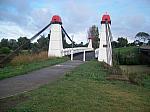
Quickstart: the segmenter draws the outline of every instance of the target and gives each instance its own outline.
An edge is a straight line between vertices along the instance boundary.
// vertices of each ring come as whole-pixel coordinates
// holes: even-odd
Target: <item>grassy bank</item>
[[[136,65],[141,63],[139,57],[139,52],[137,47],[123,47],[121,48],[114,48],[113,51],[113,57],[115,61],[117,61],[118,64],[123,65]]]
[[[9,112],[111,112],[145,112],[149,112],[150,110],[150,88],[134,85],[132,85],[126,82],[113,81],[109,81],[105,79],[108,74],[106,69],[104,69],[100,63],[95,61],[91,61],[84,64],[80,66],[71,72],[65,75],[65,77],[52,84],[48,84],[30,92],[29,92],[5,99],[0,100],[1,110],[9,110]]]
[[[11,77],[24,74],[32,71],[38,69],[45,67],[54,65],[60,63],[61,63],[67,60],[67,58],[63,57],[65,58],[57,58],[53,57],[49,58],[44,58],[38,59],[37,57],[35,61],[35,58],[34,60],[32,56],[29,58],[21,58],[21,56],[18,57],[20,58],[14,58],[16,59],[12,60],[11,64],[3,68],[0,68],[0,80],[3,79],[10,77]],[[26,56],[24,57],[28,57],[30,56]],[[28,60],[29,59],[31,60]]]

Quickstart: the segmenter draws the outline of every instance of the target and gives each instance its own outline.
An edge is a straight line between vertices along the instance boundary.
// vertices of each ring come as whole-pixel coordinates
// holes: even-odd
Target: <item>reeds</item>
[[[43,60],[49,59],[48,58],[48,53],[46,52],[41,52],[37,54],[21,54],[15,57],[11,62],[12,65],[26,64],[32,62]]]

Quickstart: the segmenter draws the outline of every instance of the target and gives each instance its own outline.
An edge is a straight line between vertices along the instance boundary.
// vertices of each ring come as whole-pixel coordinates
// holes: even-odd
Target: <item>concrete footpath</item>
[[[59,64],[49,67],[44,68],[39,70],[34,71],[24,75],[16,76],[11,78],[3,79],[5,80],[0,80],[0,99],[7,97],[12,96],[19,93],[25,92],[30,90],[35,89],[42,85],[46,84],[55,80],[59,78],[79,65],[83,63],[84,62],[77,60],[73,60],[75,61],[69,61]]]

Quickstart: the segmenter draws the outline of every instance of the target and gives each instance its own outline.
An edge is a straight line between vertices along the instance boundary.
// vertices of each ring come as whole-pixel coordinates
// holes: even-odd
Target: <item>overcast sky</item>
[[[16,39],[22,36],[26,36],[29,38],[32,36],[49,23],[53,15],[60,15],[62,19],[63,25],[65,29],[69,35],[74,35],[74,40],[78,43],[82,41],[85,42],[87,41],[87,31],[90,26],[94,24],[98,26],[100,31],[100,23],[102,15],[106,13],[110,14],[112,22],[111,28],[114,40],[119,36],[123,36],[128,38],[130,40],[134,40],[133,36],[135,36],[137,32],[143,31],[149,33],[150,33],[150,0],[0,0],[0,39],[5,38],[12,39],[10,38]],[[49,28],[48,30],[44,32],[45,36],[49,32]]]

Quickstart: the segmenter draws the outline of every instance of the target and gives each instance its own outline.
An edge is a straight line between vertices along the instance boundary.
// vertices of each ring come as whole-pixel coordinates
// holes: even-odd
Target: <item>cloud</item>
[[[118,0],[110,1],[98,0],[88,0],[84,1],[78,0],[62,0],[58,1],[54,0],[0,0],[0,30],[1,34],[0,38],[6,34],[5,37],[11,38],[15,38],[15,33],[17,38],[20,36],[25,36],[23,35],[30,37],[37,32],[42,28],[47,25],[50,21],[52,16],[56,14],[60,15],[62,19],[63,25],[68,34],[73,34],[75,35],[75,39],[79,44],[81,40],[86,42],[87,29],[94,24],[95,24],[100,28],[101,15],[106,11],[110,13],[112,21],[112,32],[115,38],[119,36],[135,37],[134,36],[135,34],[140,31],[150,32],[150,15],[149,17],[148,13],[150,10],[148,3],[149,3],[149,0],[142,0],[144,1],[139,0],[135,3],[134,1],[128,0],[124,1]],[[49,28],[44,34],[46,35],[49,32]]]

